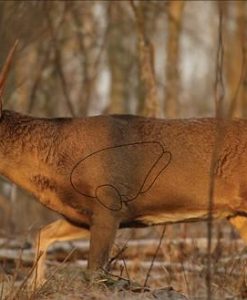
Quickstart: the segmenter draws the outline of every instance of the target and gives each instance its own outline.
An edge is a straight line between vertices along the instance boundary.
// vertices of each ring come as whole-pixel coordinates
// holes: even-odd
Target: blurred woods
[[[37,116],[81,116],[114,113],[127,113],[170,118],[179,117],[210,116],[214,115],[214,90],[219,21],[219,2],[215,1],[81,1],[77,2],[19,1],[0,1],[0,65],[2,65],[8,51],[16,39],[20,41],[4,98],[4,107]],[[220,6],[223,16],[223,37],[224,59],[222,71],[224,82],[224,112],[236,117],[247,117],[247,3],[243,1],[220,1]],[[9,233],[24,232],[48,222],[57,216],[30,199],[31,196],[9,184],[4,180],[0,181],[0,231]]]

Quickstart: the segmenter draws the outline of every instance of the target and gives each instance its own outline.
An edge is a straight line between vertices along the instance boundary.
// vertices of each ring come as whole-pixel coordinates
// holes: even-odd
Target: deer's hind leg
[[[78,227],[73,225],[64,219],[60,219],[48,225],[41,229],[36,239],[35,246],[35,267],[32,275],[31,282],[31,287],[33,290],[38,287],[41,286],[44,281],[45,269],[45,265],[46,253],[49,246],[56,242],[61,241],[66,241],[78,239],[88,239],[90,234],[89,230]]]
[[[233,217],[229,219],[229,222],[236,228],[239,233],[239,234],[241,237],[245,242],[247,245],[247,217],[237,216],[238,217]]]

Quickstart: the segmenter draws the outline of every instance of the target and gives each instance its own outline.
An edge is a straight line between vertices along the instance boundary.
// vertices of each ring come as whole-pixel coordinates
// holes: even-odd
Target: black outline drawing
[[[147,192],[151,189],[155,182],[161,174],[169,165],[172,159],[172,155],[170,151],[166,151],[161,143],[156,141],[148,141],[146,142],[138,142],[125,144],[121,144],[116,146],[108,147],[98,150],[86,156],[76,163],[72,169],[70,175],[70,181],[71,185],[76,192],[86,197],[92,198],[97,200],[102,206],[113,211],[118,211],[122,209],[123,203],[127,205],[130,202],[135,200],[138,196]],[[89,158],[101,152],[118,148],[139,145],[144,145],[149,144],[160,145],[161,153],[148,171],[145,177],[143,182],[137,192],[133,197],[129,198],[127,195],[121,194],[119,190],[115,186],[111,184],[107,184],[99,185],[95,188],[95,194],[94,196],[86,194],[80,191],[75,185],[72,178],[74,173],[79,166]],[[98,197],[98,193],[100,189],[105,187],[110,187],[113,192],[115,192],[120,202],[120,206],[116,208],[110,207],[103,203],[103,201]],[[147,188],[143,189],[151,173],[161,160],[165,154],[169,155],[167,162],[155,176],[151,183],[149,184]]]

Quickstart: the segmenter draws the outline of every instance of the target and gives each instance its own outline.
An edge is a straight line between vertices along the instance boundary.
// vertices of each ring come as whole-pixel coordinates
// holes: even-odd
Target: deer
[[[36,240],[35,286],[42,285],[45,278],[45,260],[48,247],[55,242],[77,239],[90,239],[90,244],[87,269],[92,278],[105,270],[118,229],[150,226],[162,224],[207,220],[211,213],[212,218],[227,219],[236,227],[243,239],[247,242],[247,119],[219,120],[220,124],[224,131],[214,170],[214,196],[210,213],[208,208],[208,198],[210,182],[210,167],[217,136],[217,122],[216,118],[160,119],[129,115],[103,115],[87,117],[47,118],[40,118],[2,109],[2,99],[7,77],[16,47],[16,43],[11,49],[0,73],[0,96],[1,100],[0,121],[0,174],[30,193],[41,203],[48,208],[60,214],[62,218],[42,228]]]

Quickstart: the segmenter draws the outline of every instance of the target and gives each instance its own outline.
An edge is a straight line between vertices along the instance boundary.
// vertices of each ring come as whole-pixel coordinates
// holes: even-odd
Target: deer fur
[[[38,236],[36,253],[37,263],[35,280],[37,285],[41,284],[44,277],[45,254],[48,247],[56,241],[84,238],[90,238],[90,248],[88,262],[88,268],[92,274],[105,267],[118,229],[129,227],[140,227],[160,224],[206,220],[208,216],[208,200],[210,181],[210,169],[217,133],[217,120],[210,118],[179,120],[167,120],[125,115],[100,116],[83,118],[36,118],[3,109],[0,120],[0,174],[34,195],[42,204],[65,217],[43,228]],[[214,199],[211,213],[214,218],[227,218],[232,222],[246,241],[247,189],[247,120],[219,120],[223,133],[214,171]]]

